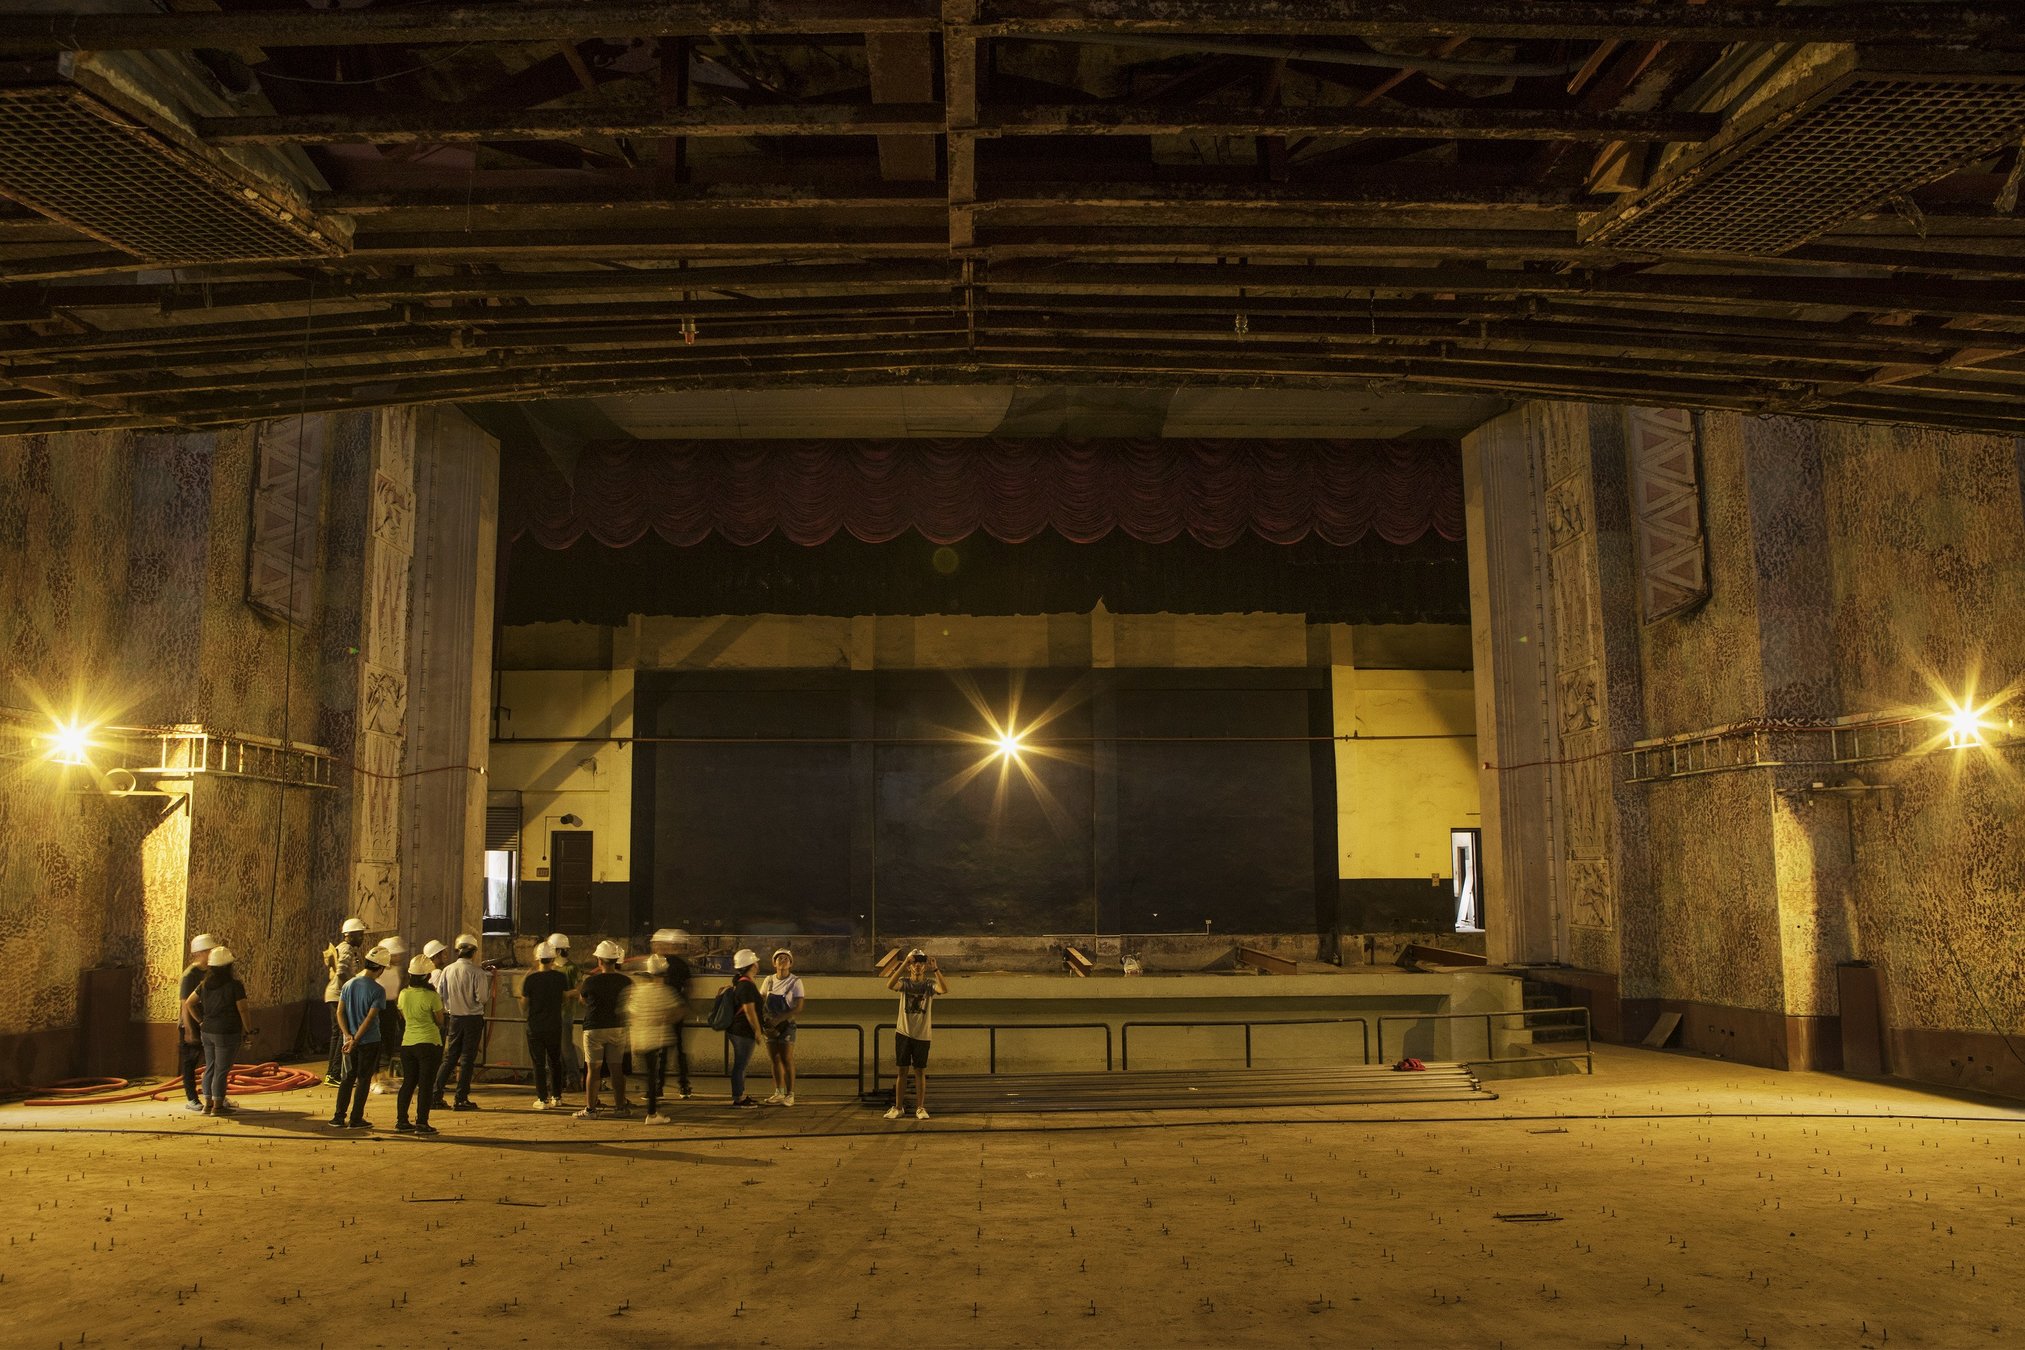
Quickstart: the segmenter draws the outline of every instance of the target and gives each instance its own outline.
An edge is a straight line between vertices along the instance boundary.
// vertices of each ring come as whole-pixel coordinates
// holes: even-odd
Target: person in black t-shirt
[[[202,1038],[205,1070],[202,1088],[203,1114],[219,1116],[236,1109],[227,1103],[230,1071],[245,1035],[252,1034],[245,987],[235,976],[233,952],[221,945],[207,953],[207,972],[184,1002],[184,1017],[197,1023]]]
[[[683,1037],[691,993],[692,970],[684,955],[689,939],[685,931],[671,928],[655,931],[650,943],[651,951],[667,958],[668,968],[662,977],[675,1001],[676,1008],[670,1046],[675,1056],[679,1096],[685,1100],[691,1096],[689,1062]]]
[[[625,954],[617,944],[608,940],[599,943],[596,949],[597,971],[583,978],[576,991],[583,1004],[583,1051],[586,1067],[586,1106],[576,1117],[589,1120],[602,1110],[598,1097],[601,1080],[607,1071],[607,1052],[623,1057],[628,1045],[623,1009],[631,981],[619,970]],[[630,1103],[626,1098],[626,1081],[622,1073],[613,1072],[614,1113],[630,1114]]]
[[[752,977],[760,959],[752,949],[740,949],[733,957],[734,981],[732,986],[737,1006],[735,1019],[727,1033],[732,1058],[731,1073],[731,1105],[743,1109],[758,1109],[759,1101],[745,1094],[746,1070],[763,1030],[760,1014],[761,1001],[757,986]]]
[[[563,1084],[562,1057],[563,1012],[565,1000],[569,997],[568,978],[555,967],[555,951],[545,942],[538,945],[535,952],[538,968],[523,979],[519,997],[526,1016],[526,1040],[532,1065],[536,1097],[534,1110],[560,1109]]]

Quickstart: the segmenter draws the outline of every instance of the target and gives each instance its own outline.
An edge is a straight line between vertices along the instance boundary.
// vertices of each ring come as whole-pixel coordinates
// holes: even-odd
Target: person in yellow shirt
[[[437,967],[430,957],[419,954],[407,964],[407,985],[400,993],[398,1004],[403,1023],[403,1037],[400,1051],[404,1069],[397,1101],[397,1132],[431,1136],[439,1132],[428,1122],[432,1105],[432,1088],[443,1057],[445,1016],[443,1000],[429,982]],[[414,1121],[410,1123],[411,1100],[416,1110]]]

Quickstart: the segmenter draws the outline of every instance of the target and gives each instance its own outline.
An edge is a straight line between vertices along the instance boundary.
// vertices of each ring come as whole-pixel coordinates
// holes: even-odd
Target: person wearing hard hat
[[[234,954],[225,946],[215,946],[207,953],[205,977],[185,1000],[184,1015],[198,1024],[203,1045],[204,1073],[201,1089],[202,1111],[205,1116],[221,1116],[235,1109],[228,1104],[229,1078],[237,1053],[246,1035],[258,1033],[251,1027],[245,988],[236,977]]]
[[[402,1015],[398,1008],[398,1000],[405,983],[409,950],[404,939],[397,935],[391,935],[377,945],[383,948],[388,958],[386,968],[381,974],[380,982],[386,1001],[381,1016],[383,1051],[377,1076],[371,1088],[373,1095],[383,1095],[389,1092],[400,1067],[400,1051],[403,1044]]]
[[[741,1109],[758,1109],[759,1102],[745,1093],[746,1071],[760,1038],[764,1033],[760,1015],[761,1000],[753,975],[760,959],[752,949],[738,949],[733,958],[734,978],[729,990],[733,1006],[733,1020],[727,1032],[732,1061],[730,1085],[732,1106]]]
[[[365,949],[365,925],[358,917],[344,919],[339,940],[327,946],[322,958],[328,974],[324,998],[329,1014],[327,1019],[331,1043],[325,1083],[329,1086],[337,1086],[342,1072],[342,1034],[338,1026],[337,1006],[343,986],[356,975]]]
[[[455,951],[439,940],[428,939],[422,949],[422,956],[430,962],[431,968],[428,977],[430,988],[440,991],[440,971],[455,958]]]
[[[403,1028],[400,1050],[403,1063],[402,1083],[397,1099],[397,1132],[433,1135],[438,1131],[429,1124],[433,1086],[441,1062],[443,1047],[444,1006],[430,981],[437,972],[433,958],[418,954],[406,964],[406,984],[398,999]],[[411,1102],[416,1113],[411,1124],[410,1113]]]
[[[594,1119],[602,1110],[598,1095],[601,1081],[607,1072],[607,1055],[624,1056],[628,1044],[624,1020],[624,1007],[631,985],[619,968],[625,953],[616,943],[605,939],[595,948],[596,971],[583,977],[577,992],[584,1006],[582,1048],[586,1077],[586,1106],[575,1114],[578,1119]],[[614,1114],[629,1114],[625,1077],[613,1067]]]
[[[198,1092],[197,1074],[203,1055],[201,1036],[196,1022],[184,1007],[204,977],[208,964],[208,952],[221,945],[212,934],[199,934],[191,940],[187,965],[179,983],[178,1046],[178,1070],[186,1098],[186,1109],[192,1112],[202,1112],[204,1108]]]
[[[439,970],[435,984],[449,1018],[449,1033],[443,1061],[435,1080],[432,1108],[467,1111],[479,1109],[470,1098],[470,1088],[485,1033],[485,1016],[489,979],[475,960],[479,945],[477,937],[464,932],[455,938],[455,958]],[[458,1079],[455,1102],[446,1105],[444,1094],[454,1070]]]
[[[364,1115],[370,1085],[383,1049],[383,1030],[380,1019],[386,1002],[380,978],[390,959],[384,947],[374,946],[364,955],[361,972],[343,986],[339,1003],[339,1019],[345,1053],[344,1068],[332,1117],[327,1123],[332,1129],[369,1129]]]
[[[536,969],[523,978],[519,997],[525,1016],[525,1035],[533,1072],[536,1111],[562,1107],[563,1076],[562,1041],[565,1004],[570,996],[566,977],[556,967],[554,950],[544,941],[535,948]]]
[[[661,978],[674,1000],[670,1045],[675,1060],[679,1098],[687,1100],[691,1095],[690,1068],[684,1040],[685,1025],[689,1015],[693,973],[685,954],[689,943],[688,933],[680,928],[665,928],[656,931],[650,941],[650,951],[665,958],[667,967]]]
[[[670,958],[657,953],[650,955],[634,979],[625,1007],[629,1043],[637,1068],[645,1075],[646,1123],[657,1125],[673,1123],[659,1111],[666,1080],[667,1048],[671,1034],[676,1030],[676,1000],[665,980]]]
[[[554,956],[555,968],[563,974],[570,996],[564,1000],[561,1023],[565,1080],[559,1090],[575,1090],[583,1085],[583,1066],[575,1033],[576,1009],[580,1001],[576,996],[583,974],[571,958],[571,940],[567,934],[556,932],[548,935],[547,942]]]

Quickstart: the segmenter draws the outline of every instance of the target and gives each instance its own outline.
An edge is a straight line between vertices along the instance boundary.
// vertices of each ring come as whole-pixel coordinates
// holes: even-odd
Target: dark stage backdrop
[[[1334,932],[1336,896],[1333,761],[1328,742],[1303,739],[1328,726],[1326,671],[1079,671],[959,673],[642,673],[637,688],[633,925],[755,932],[830,932],[1022,934],[1213,929],[1230,932]],[[950,736],[987,734],[989,723],[972,698],[1002,718],[1017,689],[1018,725],[1054,710],[1032,739],[1067,743],[1021,757],[1031,779],[983,745],[923,744]],[[730,739],[732,744],[657,743],[644,737]]]

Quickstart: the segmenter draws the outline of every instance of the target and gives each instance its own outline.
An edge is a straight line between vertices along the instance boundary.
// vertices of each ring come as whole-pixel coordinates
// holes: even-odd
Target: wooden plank
[[[1093,104],[1025,107],[989,106],[979,118],[978,134],[992,137],[1187,135],[1348,137],[1367,136],[1424,137],[1447,140],[1702,141],[1721,127],[1720,117],[1674,112],[1587,112],[1553,109],[1452,107],[1302,107],[1264,108]]]

